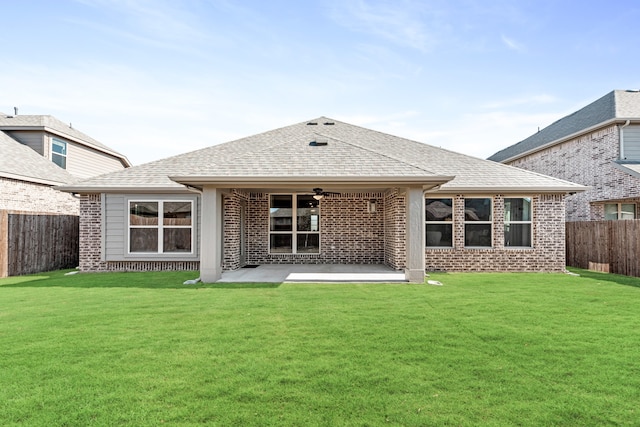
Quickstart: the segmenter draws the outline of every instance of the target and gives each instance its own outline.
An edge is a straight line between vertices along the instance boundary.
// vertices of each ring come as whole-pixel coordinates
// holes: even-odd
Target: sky
[[[0,112],[52,115],[128,157],[133,164],[145,163],[323,116],[475,156],[485,158],[616,89],[639,89],[640,3],[634,0],[531,0],[245,0],[0,0],[4,24],[0,28],[4,53],[0,59]]]

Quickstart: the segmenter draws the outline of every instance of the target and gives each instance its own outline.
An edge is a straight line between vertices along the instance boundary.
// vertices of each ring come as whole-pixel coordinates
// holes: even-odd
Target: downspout
[[[627,127],[630,123],[630,120],[628,119],[625,124],[619,127],[619,140],[620,146],[619,150],[620,152],[620,160],[625,160],[626,158],[624,154],[624,143],[623,128]]]

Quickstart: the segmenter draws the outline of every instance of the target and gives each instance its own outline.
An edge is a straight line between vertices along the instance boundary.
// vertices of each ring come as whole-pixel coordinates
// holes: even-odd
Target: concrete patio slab
[[[217,282],[265,282],[272,283],[303,282],[307,283],[324,282],[370,283],[381,282],[387,283],[392,282],[407,282],[404,273],[382,265],[351,265],[333,264],[303,265],[283,264],[281,265],[263,265],[253,268],[243,268],[233,271],[223,272],[221,279]]]

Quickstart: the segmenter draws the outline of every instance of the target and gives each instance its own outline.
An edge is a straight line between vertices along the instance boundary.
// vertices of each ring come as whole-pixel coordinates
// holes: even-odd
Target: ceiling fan
[[[317,200],[321,200],[324,196],[329,195],[339,195],[340,193],[335,192],[323,191],[322,188],[314,188],[313,190],[315,194],[314,193],[313,198]]]

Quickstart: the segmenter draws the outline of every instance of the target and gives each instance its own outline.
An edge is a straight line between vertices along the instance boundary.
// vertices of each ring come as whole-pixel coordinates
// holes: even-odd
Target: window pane
[[[158,252],[158,228],[132,228],[130,231],[130,252]]]
[[[164,228],[163,246],[163,250],[165,253],[180,252],[191,252],[191,228]]]
[[[446,199],[426,199],[426,217],[425,215],[427,221],[452,221],[452,199],[448,198]]]
[[[297,235],[297,253],[319,253],[319,234],[304,233]]]
[[[478,247],[491,247],[491,224],[465,224],[465,246]]]
[[[490,198],[484,198],[480,199],[465,199],[465,221],[492,221],[492,211],[491,213],[492,206]]]
[[[52,142],[52,152],[66,156],[67,152],[67,143],[63,141],[61,141],[54,139]]]
[[[505,215],[504,220],[508,222],[513,221],[531,221],[531,198],[505,198]]]
[[[53,155],[52,153],[52,162],[60,167],[64,169],[66,169],[66,157],[59,155],[54,153]]]
[[[297,198],[297,231],[319,231],[319,211],[318,204],[320,203],[311,196],[305,195],[299,195]]]
[[[270,200],[271,204],[270,209],[270,231],[293,231],[292,224],[293,213],[292,197],[291,195],[272,195]]]
[[[605,220],[617,220],[618,218],[618,208],[617,204],[605,204]]]
[[[620,212],[621,218],[619,218],[625,220],[630,219],[635,219],[635,204],[622,204],[621,207],[621,214]]]
[[[270,239],[270,249],[271,253],[292,253],[292,234],[271,234]]]
[[[531,247],[531,224],[505,224],[505,229],[504,233],[505,237],[505,246],[512,247]]]
[[[158,225],[158,202],[130,202],[130,225]]]
[[[164,213],[163,224],[166,225],[170,225],[191,226],[191,202],[186,202],[165,202],[163,205],[163,215]]]
[[[452,242],[453,228],[451,224],[426,224],[426,247],[452,247]]]

